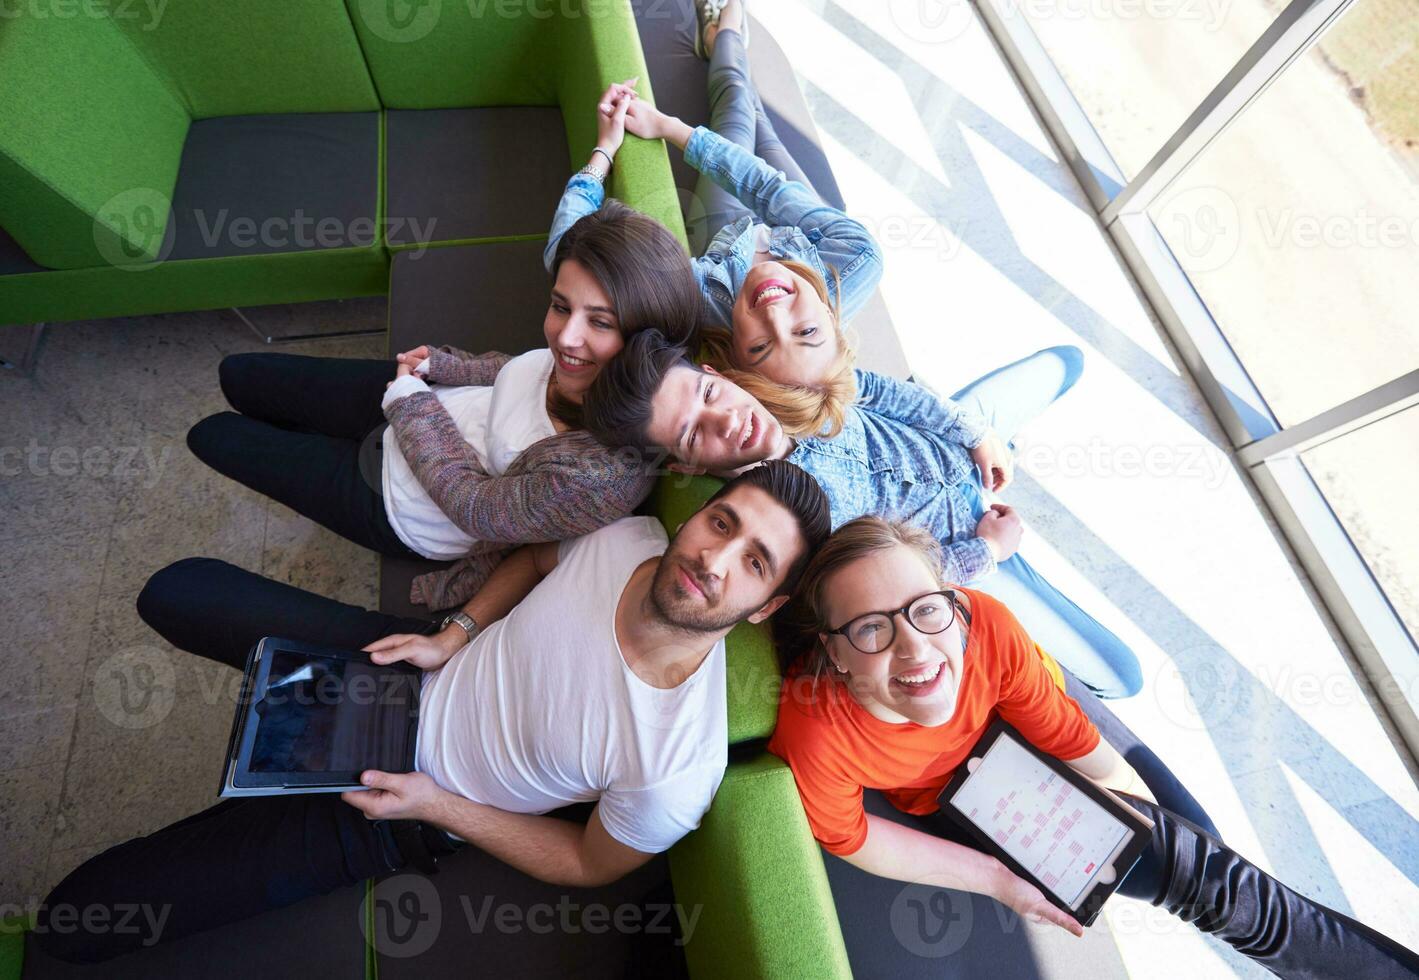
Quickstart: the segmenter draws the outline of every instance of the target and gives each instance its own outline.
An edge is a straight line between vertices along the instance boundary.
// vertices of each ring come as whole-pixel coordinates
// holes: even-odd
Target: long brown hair
[[[665,225],[611,197],[596,211],[581,218],[559,240],[552,263],[553,282],[564,262],[572,259],[585,268],[607,294],[614,309],[619,332],[625,341],[651,326],[676,343],[694,347],[702,317],[701,294],[687,251]],[[585,425],[581,406],[554,389],[550,406],[553,415],[569,427],[581,428]]]
[[[814,555],[804,572],[793,600],[774,617],[776,646],[784,672],[795,670],[815,681],[832,674],[832,664],[818,634],[834,628],[826,617],[826,588],[832,576],[857,560],[898,547],[907,547],[917,554],[939,583],[944,584],[941,546],[933,534],[918,525],[869,515],[855,519],[841,526]]]
[[[830,438],[840,433],[847,410],[858,397],[854,369],[856,356],[854,345],[841,324],[838,303],[830,295],[828,286],[811,266],[797,261],[781,261],[782,265],[810,283],[830,313],[832,328],[837,334],[839,353],[827,377],[821,382],[810,385],[790,384],[772,380],[756,372],[735,367],[731,332],[720,328],[705,328],[701,342],[702,358],[728,379],[751,395],[773,414],[789,437],[818,436]]]

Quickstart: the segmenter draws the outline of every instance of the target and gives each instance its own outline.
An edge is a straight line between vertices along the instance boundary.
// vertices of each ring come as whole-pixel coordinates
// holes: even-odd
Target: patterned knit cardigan
[[[406,459],[420,484],[453,524],[477,541],[468,555],[450,567],[416,577],[409,598],[436,611],[460,605],[474,595],[500,560],[519,545],[568,539],[591,532],[631,513],[650,491],[654,472],[641,453],[606,449],[585,431],[563,432],[541,440],[524,450],[501,477],[489,476],[437,397],[432,392],[418,392],[391,403],[385,413]],[[510,355],[495,353],[475,355],[445,346],[431,352],[428,381],[444,385],[491,385]]]

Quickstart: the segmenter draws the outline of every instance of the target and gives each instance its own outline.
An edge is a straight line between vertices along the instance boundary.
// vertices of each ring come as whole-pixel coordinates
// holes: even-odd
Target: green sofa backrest
[[[71,269],[149,261],[159,257],[182,151],[191,120],[227,115],[378,110],[380,106],[344,0],[168,0],[151,4],[73,5],[41,15],[24,6],[0,23],[0,223],[35,261],[50,268]]]
[[[572,12],[579,6],[575,0],[407,0],[345,0],[382,103],[389,109],[424,109],[503,105],[549,105],[557,103],[558,41],[562,34],[553,27],[564,5]]]
[[[162,15],[112,17],[113,21],[158,76],[166,81],[193,119],[254,114],[377,111],[380,105],[344,0],[166,0],[165,4],[150,0]],[[111,4],[112,9],[141,10],[143,3]]]
[[[730,745],[771,735],[776,723],[781,678],[768,626],[741,623],[730,634],[726,641],[727,659],[728,732]],[[657,517],[671,536],[724,482],[707,476],[691,478],[670,474],[658,480],[648,501],[649,511]]]
[[[0,23],[0,222],[36,263],[55,268],[79,268],[155,257],[167,219],[166,202],[172,192],[189,123],[187,112],[166,85],[157,77],[111,19],[81,16],[37,18],[25,13]]]

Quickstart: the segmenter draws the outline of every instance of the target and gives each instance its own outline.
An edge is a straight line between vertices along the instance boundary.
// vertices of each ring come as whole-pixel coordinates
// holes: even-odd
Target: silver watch
[[[451,624],[455,624],[464,630],[467,636],[467,640],[471,642],[479,632],[479,628],[474,619],[461,611],[457,611],[444,618],[440,625],[440,632]]]

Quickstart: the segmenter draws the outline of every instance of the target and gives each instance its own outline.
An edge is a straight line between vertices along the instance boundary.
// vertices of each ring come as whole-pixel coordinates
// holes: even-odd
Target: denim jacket
[[[833,529],[865,513],[911,521],[931,531],[943,545],[946,579],[955,584],[968,584],[995,570],[995,561],[985,541],[974,534],[978,516],[959,486],[978,477],[970,451],[980,443],[989,428],[984,418],[918,384],[860,370],[856,372],[859,399],[846,416],[842,431],[831,439],[816,437],[800,439],[788,459],[816,477],[828,496]]]
[[[823,202],[812,190],[705,127],[697,127],[685,149],[685,161],[740,200],[763,223],[771,227],[769,251],[776,258],[803,262],[814,269],[837,297],[840,321],[846,323],[867,302],[881,277],[883,268],[879,248],[869,232],[858,222]],[[730,329],[733,304],[755,257],[754,219],[745,216],[718,231],[703,255],[691,261],[704,298],[709,320],[719,326]],[[595,178],[577,174],[569,180],[554,217],[543,261],[550,272],[558,241],[576,220],[598,209],[604,200],[604,188]]]

